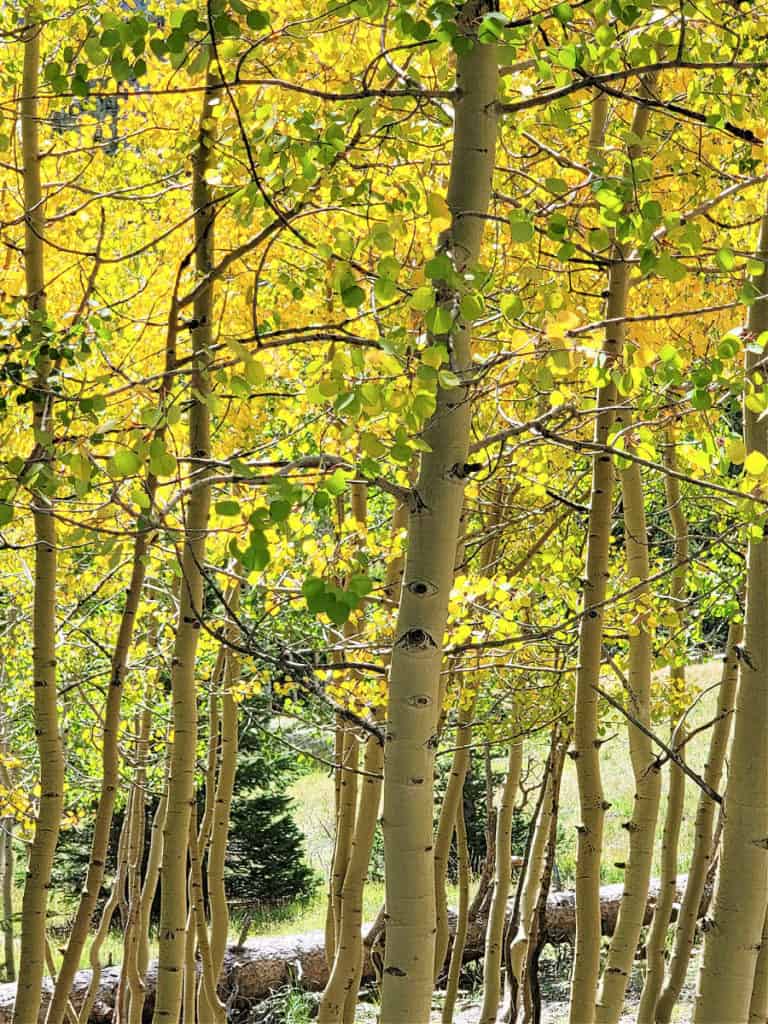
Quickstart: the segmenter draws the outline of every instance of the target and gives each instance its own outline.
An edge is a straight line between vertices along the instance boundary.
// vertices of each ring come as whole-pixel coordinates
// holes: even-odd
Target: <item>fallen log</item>
[[[328,976],[323,933],[318,931],[283,937],[265,937],[248,940],[243,946],[228,948],[219,984],[220,996],[234,1006],[251,1004],[289,983],[295,983],[309,990],[321,990]],[[573,941],[575,932],[575,893],[571,891],[551,893],[547,900],[546,923],[546,942],[557,945]],[[103,967],[98,993],[88,1024],[110,1024],[121,967]],[[609,935],[614,931],[624,885],[619,883],[601,887],[602,934]],[[479,959],[483,953],[485,920],[477,919],[470,924],[465,952],[466,962]],[[0,985],[0,1024],[11,1024],[16,985],[12,983]],[[85,969],[76,974],[70,999],[77,1010],[81,1006],[91,980],[91,971]],[[149,1020],[152,1014],[156,976],[153,964],[148,972],[145,1020]],[[650,922],[658,895],[659,881],[655,878],[651,884],[645,919],[646,924]],[[51,982],[45,979],[40,1019],[41,1023],[51,995]],[[676,899],[681,898],[688,877],[684,875],[677,878]],[[374,968],[367,954],[363,976],[370,980],[374,975]],[[709,893],[700,908],[700,916],[705,914]],[[451,933],[455,925],[455,916],[450,914]]]

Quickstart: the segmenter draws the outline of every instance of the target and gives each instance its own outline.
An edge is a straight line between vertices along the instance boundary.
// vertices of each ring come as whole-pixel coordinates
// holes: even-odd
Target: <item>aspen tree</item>
[[[46,1018],[46,1024],[62,1024],[66,1008],[66,1000],[79,965],[103,881],[112,820],[119,782],[119,730],[123,684],[146,572],[146,562],[150,544],[149,532],[140,529],[135,542],[130,579],[112,657],[102,736],[101,786],[86,877]],[[154,496],[157,481],[150,476],[147,487],[150,497]]]
[[[601,932],[600,873],[605,813],[608,807],[601,780],[598,726],[598,688],[601,668],[604,615],[603,604],[607,590],[614,479],[613,456],[599,451],[593,459],[584,587],[584,611],[580,623],[575,695],[573,745],[570,755],[575,761],[581,818],[577,831],[576,906],[576,935],[569,1015],[570,1024],[592,1024],[596,1016],[595,993],[598,979]],[[626,334],[625,314],[629,279],[626,246],[614,241],[607,291],[605,318],[609,322],[602,347],[602,361],[608,372],[606,382],[597,388],[594,442],[606,446],[615,425],[617,392],[612,372],[621,362]],[[591,160],[598,161],[603,146],[607,106],[603,96],[594,102],[589,145]],[[629,163],[640,155],[649,116],[647,107],[636,107],[631,134],[635,141],[627,149]]]
[[[443,969],[449,943],[448,915],[446,885],[449,852],[456,819],[470,762],[470,755],[477,690],[472,690],[468,702],[461,698],[459,707],[455,745],[446,790],[440,810],[434,848],[436,909],[435,979]],[[498,551],[500,531],[499,526],[503,514],[504,496],[504,486],[500,483],[494,496],[494,501],[486,526],[490,534],[480,550],[478,569],[480,576],[485,576],[493,565]]]
[[[28,1024],[37,1020],[40,1007],[46,943],[46,916],[51,873],[63,809],[64,757],[57,710],[56,633],[57,539],[52,502],[39,483],[49,471],[53,438],[53,392],[48,378],[53,367],[44,345],[44,328],[47,310],[44,260],[45,228],[44,198],[41,180],[38,101],[42,26],[32,6],[26,9],[22,36],[24,52],[20,112],[25,232],[24,261],[27,309],[36,362],[33,395],[34,454],[26,472],[33,477],[30,487],[35,533],[33,620],[33,669],[34,719],[40,766],[40,797],[33,842],[30,849],[21,916],[20,970],[14,1012],[15,1024]]]
[[[509,751],[506,773],[497,817],[496,838],[496,865],[493,891],[486,930],[483,969],[483,996],[479,1024],[495,1024],[501,997],[501,962],[506,911],[511,882],[511,858],[512,854],[511,837],[514,808],[522,767],[523,747],[522,738],[512,744]]]
[[[199,280],[206,283],[197,293],[193,313],[196,326],[191,330],[193,360],[189,421],[189,449],[196,486],[189,496],[186,512],[178,619],[171,672],[173,712],[173,736],[163,850],[158,975],[154,1024],[175,1024],[180,1014],[187,915],[187,854],[190,813],[193,802],[197,735],[195,669],[203,596],[202,570],[210,500],[210,486],[206,481],[210,451],[209,381],[207,367],[213,330],[213,284],[207,277],[213,265],[215,212],[206,173],[211,162],[215,122],[209,111],[218,99],[215,75],[209,69],[201,116],[197,148],[194,156],[192,192],[195,230],[195,269]]]
[[[524,874],[520,884],[519,910],[517,930],[510,945],[508,957],[509,963],[507,983],[510,989],[510,1005],[516,1007],[519,996],[522,992],[522,976],[531,933],[533,929],[545,859],[545,854],[551,828],[553,808],[554,761],[558,739],[554,739],[544,781],[544,789],[535,823]],[[512,1020],[517,1015],[511,1011]]]
[[[354,731],[342,716],[337,716],[335,743],[336,765],[334,779],[335,813],[334,846],[331,870],[329,874],[328,909],[326,923],[326,956],[329,966],[333,965],[337,947],[342,913],[342,890],[351,856],[356,823],[358,787],[359,741]],[[361,534],[365,529],[367,518],[367,497],[364,485],[352,482],[350,489],[351,513]],[[337,509],[340,535],[343,528],[345,503],[343,494],[337,497]],[[343,632],[345,638],[352,637],[354,630],[349,620],[344,623]],[[341,652],[335,656],[342,658]]]
[[[118,1021],[141,1024],[141,1017],[133,1012],[134,1001],[140,1001],[138,995],[142,985],[138,962],[140,913],[140,869],[144,848],[146,797],[146,762],[152,713],[146,707],[141,714],[136,716],[136,746],[135,769],[126,858],[128,912],[124,924],[122,969],[116,1001],[116,1016]]]
[[[684,983],[692,951],[701,900],[714,853],[714,829],[717,803],[702,789],[699,794],[694,826],[694,842],[685,890],[678,914],[671,961],[666,981],[655,1008],[655,1021],[659,1024],[668,1024]],[[719,791],[731,729],[739,669],[738,647],[743,638],[743,626],[741,622],[732,622],[729,627],[715,717],[703,777],[711,790]]]
[[[318,1024],[354,1024],[363,960],[363,894],[380,806],[384,752],[376,736],[370,736],[365,745],[362,780],[349,859],[341,891],[339,927],[336,937],[336,947],[329,978],[318,1009]],[[402,572],[402,557],[390,559],[386,569],[383,591],[386,599],[395,603]],[[391,528],[394,539],[406,525],[408,510],[404,503],[398,503],[394,509]],[[378,711],[377,719],[382,717]]]
[[[751,528],[748,545],[744,645],[734,722],[727,791],[725,801],[719,879],[712,915],[714,925],[706,934],[694,1014],[694,1024],[721,1024],[725,1020],[744,1021],[748,1018],[756,964],[768,902],[768,735],[765,726],[768,714],[768,550],[761,523]],[[757,383],[755,367],[764,357],[752,350],[758,337],[763,348],[768,320],[768,212],[762,218],[756,256],[763,268],[753,280],[758,296],[749,308],[745,336],[745,389]],[[768,422],[744,404],[744,442],[747,453],[768,458]]]
[[[638,1013],[638,1021],[653,1024],[656,1003],[664,979],[666,938],[677,887],[678,845],[685,797],[685,775],[678,765],[669,763],[669,789],[662,838],[660,887],[651,927],[646,942],[647,971]],[[664,463],[669,472],[665,474],[664,481],[667,510],[673,526],[675,567],[672,574],[671,595],[674,604],[681,612],[685,605],[689,551],[689,534],[687,520],[682,508],[679,480],[671,474],[677,469],[674,436],[670,431],[664,453]],[[678,700],[685,687],[685,667],[675,662],[670,669],[670,685],[672,702]],[[673,727],[672,744],[679,744],[683,738],[681,731]]]
[[[629,853],[621,902],[596,1005],[595,1020],[600,1024],[617,1024],[623,1008],[624,997],[645,915],[654,850],[654,843],[661,789],[661,778],[650,737],[632,723],[628,723],[630,754],[635,782],[635,794],[631,819],[626,825],[629,837]],[[629,644],[628,689],[632,713],[640,723],[650,727],[650,702],[652,655],[652,636],[646,622],[647,612],[643,604],[650,597],[648,538],[643,487],[639,464],[633,463],[620,471],[628,577],[639,584],[635,596],[641,605]],[[616,417],[631,431],[631,416],[622,410]]]
[[[211,922],[211,957],[214,976],[218,977],[223,964],[229,924],[229,914],[224,882],[224,874],[230,813],[236,773],[238,744],[238,714],[234,691],[240,676],[240,660],[236,650],[230,646],[225,655],[224,683],[221,701],[220,744],[220,762],[215,791],[210,846],[207,861],[207,884]],[[230,594],[228,603],[234,614],[238,615],[241,588],[238,583]],[[237,636],[237,627],[230,627],[228,638],[231,643]]]
[[[458,991],[469,922],[470,868],[468,842],[463,801],[458,805],[455,828],[458,869],[458,903],[456,915],[456,926],[452,946],[441,1018],[443,1024],[452,1024]]]
[[[116,871],[111,891],[102,911],[97,928],[92,940],[88,956],[91,969],[91,977],[79,1013],[78,1024],[89,1024],[92,1010],[98,994],[102,967],[100,956],[103,944],[109,933],[113,917],[121,898],[125,885],[127,865],[126,852],[129,839],[132,797],[132,790],[128,797],[126,812],[121,828],[116,855]]]
[[[13,842],[14,822],[13,816],[0,818],[0,928],[3,933],[3,957],[5,980],[10,982],[16,980],[14,930],[14,918],[13,895],[15,876],[15,859]],[[0,783],[8,793],[11,789],[11,778],[5,760],[8,755],[8,744],[1,725],[0,728]],[[3,670],[6,667],[4,659]]]
[[[438,391],[436,411],[424,434],[431,450],[423,454],[409,521],[406,567],[393,647],[386,737],[383,822],[386,878],[386,955],[382,988],[381,1024],[426,1024],[429,1018],[433,981],[435,914],[433,842],[433,742],[438,720],[442,651],[462,508],[470,423],[469,378],[471,363],[470,324],[464,322],[456,310],[457,298],[445,284],[438,286],[442,304],[456,316],[449,340],[451,369],[460,383]],[[463,5],[457,20],[467,44],[456,58],[457,87],[453,147],[447,201],[453,220],[437,246],[451,258],[455,271],[461,274],[478,260],[493,178],[497,114],[498,60],[496,46],[477,41],[477,26],[491,7],[474,1]]]

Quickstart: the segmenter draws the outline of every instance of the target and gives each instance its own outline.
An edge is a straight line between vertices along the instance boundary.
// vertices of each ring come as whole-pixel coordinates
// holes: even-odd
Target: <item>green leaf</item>
[[[428,286],[422,286],[416,289],[411,297],[408,304],[411,309],[421,312],[426,312],[435,306],[435,291],[432,287]]]
[[[121,56],[113,56],[110,66],[112,78],[117,82],[122,82],[128,80],[132,74],[132,70],[130,62]]]
[[[360,436],[360,445],[363,451],[368,455],[374,458],[378,458],[385,454],[387,450],[385,445],[373,434],[369,432],[363,432]]]
[[[484,308],[482,298],[479,294],[467,293],[462,296],[460,303],[460,312],[465,321],[469,322],[473,322],[481,316]]]
[[[255,31],[259,31],[269,26],[271,19],[269,13],[256,9],[250,11],[246,17],[246,21],[249,27]]]
[[[347,478],[341,469],[336,469],[333,474],[324,481],[324,488],[333,496],[338,496],[346,490],[347,486]]]
[[[346,308],[358,308],[365,302],[365,293],[361,287],[355,282],[350,284],[345,284],[342,288],[341,293],[341,297],[343,304]]]
[[[270,516],[273,522],[277,523],[286,521],[290,515],[292,507],[291,503],[285,500],[278,499],[270,502],[269,509]]]
[[[714,257],[719,267],[726,272],[733,270],[735,266],[735,257],[732,251],[727,248],[720,248]]]
[[[223,500],[215,503],[215,510],[217,514],[226,517],[230,517],[237,516],[240,511],[240,506],[238,502],[234,500]]]
[[[534,226],[531,221],[526,218],[518,218],[510,219],[510,233],[513,240],[518,243],[525,243],[531,240],[534,236],[535,231]]]
[[[659,257],[655,269],[657,274],[673,283],[678,283],[685,278],[687,274],[687,270],[684,264],[667,253],[662,253]]]
[[[13,505],[4,501],[0,501],[0,527],[7,525],[13,519],[14,511]]]
[[[517,318],[522,314],[524,307],[522,302],[518,295],[509,294],[502,296],[500,302],[500,308],[503,315],[510,318]]]
[[[438,376],[441,387],[446,388],[451,388],[459,386],[461,382],[460,378],[452,371],[447,369],[439,370]]]
[[[427,313],[425,320],[427,328],[432,334],[441,335],[449,333],[453,325],[453,316],[449,307],[442,305],[432,307],[432,309]]]
[[[135,474],[141,466],[142,461],[138,454],[132,450],[128,449],[123,449],[114,454],[108,463],[108,470],[112,476],[126,477]]]

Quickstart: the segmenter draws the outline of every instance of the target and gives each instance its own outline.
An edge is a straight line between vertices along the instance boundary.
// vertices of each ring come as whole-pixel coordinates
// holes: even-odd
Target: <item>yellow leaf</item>
[[[747,473],[752,476],[761,476],[768,466],[768,457],[757,451],[752,451],[746,457],[744,461],[744,468]]]
[[[445,199],[440,195],[436,193],[430,193],[427,197],[427,208],[429,215],[435,226],[440,229],[449,226],[451,222],[451,212]]]
[[[634,355],[634,365],[639,368],[644,368],[652,364],[656,358],[656,354],[652,346],[648,345],[640,345]]]
[[[746,456],[746,449],[744,443],[741,439],[734,439],[729,442],[727,446],[726,453],[727,457],[731,463],[738,465],[744,463]]]
[[[567,310],[563,310],[553,319],[547,321],[546,328],[546,334],[550,339],[559,340],[563,340],[568,332],[577,326],[579,322],[579,317],[571,311]]]

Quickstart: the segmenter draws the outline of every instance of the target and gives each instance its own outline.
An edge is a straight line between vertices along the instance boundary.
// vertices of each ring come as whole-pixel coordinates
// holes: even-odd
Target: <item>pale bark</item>
[[[653,1024],[655,1006],[664,976],[666,936],[670,924],[676,893],[676,878],[679,838],[684,807],[685,789],[685,774],[678,765],[670,762],[669,788],[662,842],[660,892],[646,944],[647,963],[648,967],[638,1012],[638,1024]],[[673,738],[673,743],[682,739],[682,735],[678,733]]]
[[[629,851],[625,877],[625,889],[617,925],[610,946],[595,1010],[596,1024],[617,1024],[623,1008],[624,997],[642,926],[653,859],[656,828],[661,789],[661,778],[652,743],[649,736],[630,722],[628,728],[630,754],[635,782],[635,791],[632,818],[625,826],[629,835]],[[623,504],[627,574],[632,581],[640,584],[635,597],[640,604],[629,640],[628,684],[630,705],[634,717],[646,727],[650,727],[650,701],[652,658],[652,635],[646,623],[649,609],[642,603],[650,598],[648,540],[642,479],[639,464],[633,463],[620,473]],[[631,415],[622,411],[616,418],[631,429]]]
[[[229,923],[229,913],[224,882],[224,868],[226,856],[230,812],[236,772],[238,744],[238,711],[233,692],[240,678],[240,662],[236,651],[231,648],[226,652],[220,724],[220,761],[215,793],[210,845],[207,862],[207,879],[211,924],[211,957],[215,976],[220,973],[225,952]],[[239,583],[230,595],[229,604],[236,615],[239,610],[240,587]],[[228,637],[230,641],[237,639],[237,631],[234,627],[229,630]]]
[[[456,923],[441,1018],[443,1024],[452,1024],[464,956],[469,920],[470,867],[468,845],[463,801],[460,801],[457,809],[455,826],[458,867],[458,880],[459,900],[457,910]]]
[[[38,485],[34,475],[49,472],[53,439],[53,395],[48,379],[52,365],[47,355],[37,358],[33,405],[34,456],[27,462],[34,522],[33,672],[34,722],[40,768],[40,798],[22,903],[19,981],[14,1018],[17,1024],[37,1020],[45,965],[46,919],[51,872],[60,828],[64,796],[64,758],[57,711],[56,631],[57,537],[51,500]],[[45,219],[40,163],[38,95],[39,90],[41,23],[34,7],[25,10],[22,94],[19,102],[25,220],[24,263],[27,307],[33,347],[41,341],[46,311],[44,256]]]
[[[768,1024],[768,915],[763,927],[761,943],[756,965],[749,1011],[748,1024]]]
[[[580,624],[574,713],[573,756],[577,773],[581,819],[578,826],[576,882],[578,922],[569,1013],[570,1024],[593,1024],[599,1011],[595,1001],[600,955],[599,913],[600,871],[605,813],[608,807],[601,780],[598,726],[598,688],[601,668],[605,601],[609,569],[609,548],[615,471],[611,455],[597,452],[593,459],[584,589],[584,612]],[[621,364],[626,332],[625,321],[629,271],[627,247],[614,240],[608,283],[605,317],[610,322],[602,346],[602,361],[609,374],[607,382],[597,389],[594,441],[606,446],[614,426],[617,391],[612,372]],[[633,116],[632,133],[635,140],[627,149],[629,164],[640,155],[650,111],[639,104]],[[590,155],[594,161],[602,149],[607,111],[602,101],[594,108],[590,140]],[[626,927],[628,940],[635,926],[636,899],[632,898]],[[626,958],[627,940],[620,936],[614,954],[623,962]],[[607,999],[610,1008],[607,1019],[613,1018],[614,992],[600,992],[599,1003]],[[606,975],[605,981],[621,980],[621,968]],[[636,862],[640,873],[643,856]]]
[[[768,541],[753,534],[749,538],[744,643],[730,757],[728,785],[725,801],[719,879],[713,914],[713,927],[707,931],[694,1014],[695,1024],[721,1024],[725,1020],[742,1021],[748,1017],[756,964],[768,902],[768,732],[764,726],[768,716]],[[746,346],[768,329],[768,299],[759,297],[749,309],[745,340],[745,367],[747,380],[762,357]],[[748,453],[756,451],[768,456],[768,422],[744,406],[744,441]],[[762,219],[757,254],[764,270],[753,280],[759,295],[764,296],[768,287],[768,213]]]
[[[205,912],[202,881],[203,877],[201,860],[202,854],[201,836],[198,832],[195,809],[193,807],[190,819],[189,844],[190,872],[190,912],[192,916],[191,929],[195,930],[200,967],[199,991],[195,988],[196,968],[194,961],[189,972],[193,980],[191,1000],[187,1008],[187,1018],[190,1024],[197,1021],[201,1024],[225,1024],[226,1014],[224,1005],[219,999],[217,993],[217,981],[219,972],[214,970],[210,946],[210,937]]]
[[[127,888],[128,910],[123,943],[123,970],[117,1007],[116,1024],[141,1024],[140,1012],[134,1011],[134,1007],[142,1003],[141,995],[142,983],[139,967],[141,908],[140,898],[141,894],[140,875],[144,847],[146,798],[146,764],[152,715],[147,706],[137,719],[138,731],[135,772],[133,784],[133,801],[126,856],[127,862]]]
[[[656,1004],[655,1019],[659,1024],[668,1024],[684,983],[693,947],[699,907],[715,850],[714,836],[717,805],[702,789],[699,794],[694,827],[694,841],[687,882],[677,920],[672,957],[666,982]],[[742,642],[743,628],[742,623],[730,623],[718,696],[716,719],[712,732],[703,778],[712,790],[719,791],[732,723],[739,668],[738,645]]]
[[[359,987],[364,965],[363,934],[363,895],[381,800],[384,753],[378,739],[372,736],[366,742],[363,765],[365,774],[362,779],[347,867],[341,890],[339,926],[335,951],[328,981],[321,1000],[318,1013],[318,1024],[354,1024]],[[386,569],[383,591],[387,599],[392,600],[402,574],[402,557],[391,558]],[[397,536],[407,523],[407,506],[398,502],[392,516],[392,536]],[[367,513],[363,505],[358,499],[356,519],[362,524]],[[376,712],[377,721],[382,713]]]
[[[450,849],[466,776],[470,765],[470,752],[472,741],[474,712],[477,696],[477,684],[470,682],[468,700],[462,691],[460,698],[454,750],[446,789],[441,806],[434,846],[436,912],[435,973],[436,980],[444,966],[449,942],[446,882]],[[490,514],[485,525],[490,534],[480,550],[478,570],[481,577],[487,575],[494,565],[499,545],[499,526],[504,507],[505,487],[503,482],[498,485]]]
[[[460,705],[455,737],[455,749],[452,756],[452,762],[435,837],[434,858],[435,868],[436,917],[435,962],[436,979],[443,968],[449,945],[448,910],[446,884],[451,843],[464,789],[464,784],[469,766],[472,739],[475,698],[474,692],[468,706]]]
[[[678,855],[678,844],[684,806],[685,786],[685,775],[678,765],[669,762],[669,788],[661,851],[661,894],[646,943],[647,970],[638,1013],[638,1024],[653,1024],[656,1005],[664,978],[666,941],[673,905]],[[666,501],[675,539],[674,553],[675,567],[672,575],[671,594],[673,604],[682,611],[685,606],[689,549],[689,535],[687,519],[683,513],[679,480],[668,474],[664,477]],[[679,700],[685,689],[685,666],[673,663],[670,673],[671,701]],[[665,465],[672,471],[677,469],[673,435],[670,431],[664,457]],[[673,730],[671,745],[682,743],[684,738],[681,730]]]
[[[441,299],[457,316],[449,336],[439,338],[450,349],[450,368],[461,382],[455,387],[438,389],[436,412],[424,433],[431,450],[423,454],[409,521],[406,569],[393,646],[386,736],[383,827],[385,845],[387,936],[382,988],[381,1024],[428,1024],[433,984],[435,913],[433,838],[433,740],[438,725],[442,653],[463,501],[470,428],[469,377],[471,366],[471,325],[461,321],[455,296],[445,282],[437,284]],[[498,57],[494,45],[480,45],[475,38],[471,50],[456,57],[458,94],[455,105],[454,141],[447,200],[453,222],[440,239],[438,249],[448,255],[459,274],[478,261],[493,177],[497,113]],[[460,30],[471,38],[487,8],[483,1],[464,4],[458,16]]]
[[[7,981],[14,981],[16,977],[14,939],[13,914],[13,890],[15,863],[13,840],[14,820],[6,817],[0,824],[0,841],[3,851],[2,898],[2,924],[3,936],[5,977]]]
[[[162,863],[161,910],[159,937],[159,972],[154,1024],[176,1024],[180,1014],[187,921],[187,853],[190,813],[194,797],[194,779],[198,728],[195,677],[196,653],[203,609],[203,582],[201,570],[205,560],[205,538],[209,515],[210,485],[205,482],[210,456],[210,417],[207,402],[210,391],[208,371],[213,324],[213,286],[210,279],[195,298],[193,315],[196,325],[191,332],[193,360],[190,393],[189,424],[190,468],[199,483],[188,497],[181,567],[180,604],[171,671],[173,715],[173,737]],[[201,117],[198,144],[193,163],[193,201],[195,233],[195,268],[199,279],[203,281],[213,265],[215,208],[206,175],[212,156],[215,120],[211,116],[212,103],[219,98],[214,75],[209,70]]]
[[[514,808],[522,768],[523,744],[521,739],[514,742],[510,748],[505,778],[497,817],[496,840],[496,864],[493,893],[488,917],[485,944],[483,979],[483,996],[479,1024],[495,1024],[502,993],[501,980],[501,963],[507,902],[511,885],[512,827]]]
[[[509,949],[509,961],[507,985],[511,987],[510,1002],[515,1005],[518,993],[522,992],[522,977],[537,908],[545,863],[545,854],[550,835],[555,803],[553,799],[553,785],[556,780],[553,769],[556,751],[553,745],[544,783],[544,788],[530,846],[524,875],[521,881],[517,929]]]
[[[79,1008],[78,1024],[88,1024],[99,990],[102,969],[100,959],[101,947],[109,932],[114,913],[119,903],[125,883],[126,871],[126,849],[128,841],[130,824],[130,796],[122,826],[118,843],[116,859],[116,871],[111,892],[103,909],[98,926],[89,950],[90,974]],[[116,978],[116,989],[120,979],[120,972]]]
[[[602,659],[603,609],[609,572],[608,561],[614,481],[614,469],[611,455],[598,454],[593,457],[590,508],[587,529],[586,565],[583,602],[584,612],[580,621],[578,656],[574,702],[574,726],[571,756],[575,760],[581,820],[577,826],[577,857],[576,880],[577,925],[570,999],[570,1024],[591,1024],[594,1019],[595,994],[599,971],[600,933],[599,888],[604,817],[607,806],[601,780],[598,728],[598,686]],[[619,317],[619,321],[609,329],[603,343],[603,357],[609,370],[613,369],[621,358],[624,339],[623,315],[627,273],[625,264],[619,259],[613,267],[605,318]],[[595,404],[600,411],[595,418],[594,439],[599,444],[607,444],[615,421],[616,388],[610,375],[607,383],[597,389]],[[590,157],[594,162],[602,149],[607,111],[607,98],[601,95],[594,100],[590,136]]]

